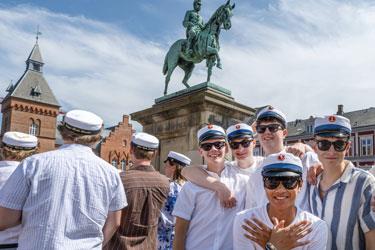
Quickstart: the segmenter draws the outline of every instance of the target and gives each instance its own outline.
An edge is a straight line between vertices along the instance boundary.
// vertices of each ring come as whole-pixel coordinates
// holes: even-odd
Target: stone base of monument
[[[170,150],[182,153],[191,158],[193,163],[198,164],[204,163],[198,153],[197,136],[197,131],[201,128],[203,124],[214,124],[222,126],[225,129],[232,124],[243,121],[247,118],[254,115],[255,110],[237,102],[233,98],[230,91],[212,83],[202,83],[189,88],[156,99],[154,105],[150,108],[130,114],[132,119],[140,123],[143,127],[143,131],[154,135],[160,139],[160,149],[154,163],[155,168],[163,172],[163,162]]]

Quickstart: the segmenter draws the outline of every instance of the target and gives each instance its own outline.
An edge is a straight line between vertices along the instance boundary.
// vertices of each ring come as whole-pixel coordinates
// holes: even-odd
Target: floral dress
[[[174,231],[175,223],[175,219],[172,215],[173,210],[179,193],[181,191],[182,185],[175,182],[170,182],[170,191],[168,197],[164,206],[161,211],[161,215],[159,219],[158,226],[158,242],[159,240],[158,250],[168,250],[173,248]]]

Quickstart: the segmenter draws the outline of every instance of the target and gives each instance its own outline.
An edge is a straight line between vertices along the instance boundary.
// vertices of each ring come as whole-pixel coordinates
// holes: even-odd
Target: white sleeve
[[[244,230],[241,226],[242,226],[244,219],[245,218],[243,214],[237,214],[234,220],[233,229],[233,249],[236,250],[255,250],[255,243],[244,236],[245,231]]]
[[[325,221],[319,220],[321,221],[316,222],[316,226],[315,226],[311,237],[309,238],[310,242],[307,249],[310,250],[314,250],[319,249],[324,250],[327,248],[328,238],[328,227]]]
[[[195,207],[195,194],[191,188],[191,183],[186,183],[182,188],[179,194],[172,213],[173,216],[179,217],[185,220],[190,221],[193,212]]]

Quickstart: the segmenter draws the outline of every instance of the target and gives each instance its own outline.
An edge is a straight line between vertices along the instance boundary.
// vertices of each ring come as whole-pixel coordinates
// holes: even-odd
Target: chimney
[[[343,107],[345,107],[341,104],[338,105],[337,115],[343,116],[342,115],[344,114]]]

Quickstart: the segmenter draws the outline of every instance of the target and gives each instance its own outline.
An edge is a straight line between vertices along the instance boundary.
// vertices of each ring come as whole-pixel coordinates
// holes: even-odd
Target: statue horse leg
[[[179,66],[184,70],[185,74],[184,79],[183,77],[182,83],[187,87],[185,88],[189,88],[190,87],[188,83],[187,83],[193,71],[195,65],[193,64],[195,63],[189,62],[184,62],[186,63],[181,63]]]
[[[207,74],[207,83],[211,82],[210,81],[210,80],[212,73],[212,69],[215,63],[215,56],[211,56],[207,58],[206,61],[206,65],[208,69]]]
[[[166,74],[165,83],[164,95],[168,94],[167,93],[168,85],[170,81],[171,76],[174,70],[178,64],[179,58],[179,54],[181,50],[181,48],[182,40],[178,40],[172,45],[167,54],[164,61],[163,72],[163,74]]]

